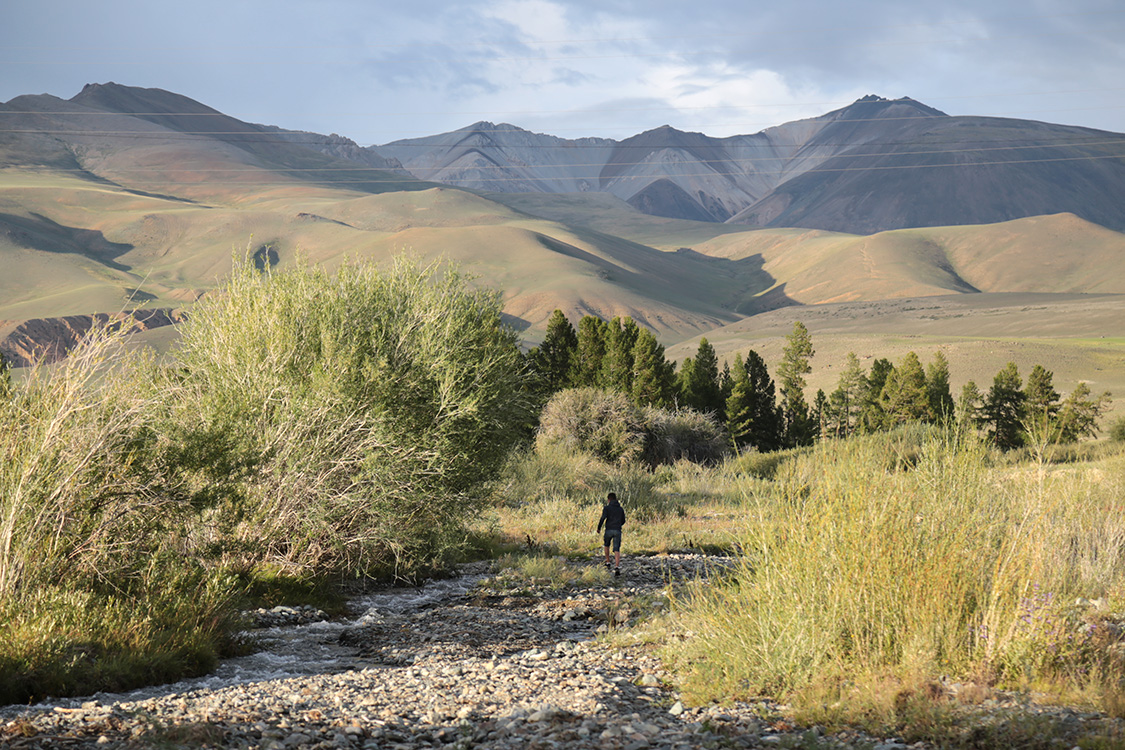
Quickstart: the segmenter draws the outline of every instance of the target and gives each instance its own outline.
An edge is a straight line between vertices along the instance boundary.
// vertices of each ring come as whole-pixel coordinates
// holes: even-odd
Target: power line
[[[814,34],[830,31],[834,33],[851,28],[867,30],[893,31],[906,29],[974,25],[981,21],[1010,21],[1028,19],[1076,18],[1119,15],[1125,11],[1119,8],[1108,8],[1103,10],[1071,11],[1052,13],[1018,13],[981,19],[935,21],[907,24],[848,26],[803,26],[795,33]],[[521,42],[522,46],[543,45],[595,44],[633,42],[673,42],[677,40],[702,40],[750,38],[756,35],[744,31],[737,33],[677,35],[610,37],[595,37],[571,39],[538,39]],[[364,44],[359,47],[370,49],[411,49],[419,47],[443,47],[447,46],[478,47],[496,46],[494,42],[469,42],[460,39],[455,45],[439,42],[419,42]],[[0,49],[41,49],[52,52],[68,51],[73,52],[115,51],[124,45],[2,45]],[[205,52],[226,51],[231,47],[226,45],[207,45],[153,46],[133,45],[134,49],[181,52],[194,51]],[[277,44],[239,43],[241,49],[266,49],[276,52]],[[286,49],[337,49],[339,45],[287,45]]]
[[[956,154],[1076,147],[1113,146],[1125,146],[1125,135],[1118,139],[1074,142],[1046,143],[949,149],[932,149],[917,151],[892,151],[868,153],[856,153],[852,152],[832,154],[829,159],[849,159]],[[624,162],[599,161],[595,162],[584,162],[544,163],[532,165],[495,164],[473,166],[473,170],[505,170],[527,168],[537,170],[552,169],[556,170],[595,167],[628,167],[644,165],[646,161]],[[281,167],[273,169],[291,173],[295,172],[320,173],[374,172],[387,171],[388,167],[363,166],[349,167],[326,166],[322,167],[295,168]],[[795,156],[760,156],[750,159],[729,158],[715,159],[696,158],[682,162],[694,164],[747,164],[768,161],[786,162],[794,160]],[[193,168],[193,172],[212,173],[245,173],[258,172],[269,169],[264,167],[212,168]],[[166,168],[115,168],[113,173],[124,173],[167,172]],[[428,167],[416,166],[415,171],[441,171],[449,166],[436,166]],[[86,173],[86,169],[56,169],[55,172]],[[866,142],[862,147],[894,145],[886,143]],[[855,144],[829,144],[818,142],[816,146],[846,146]],[[803,144],[784,144],[785,147],[800,148]],[[1116,155],[1100,155],[1114,159]],[[475,151],[477,147],[465,147]],[[776,143],[770,147],[779,147]],[[1125,157],[1125,153],[1116,156]]]
[[[1098,155],[974,162],[955,162],[936,164],[883,165],[864,167],[816,167],[800,172],[799,175],[826,173],[862,172],[914,169],[960,168],[1087,161],[1096,161],[1125,158],[1123,155]],[[300,181],[270,182],[244,181],[171,181],[154,180],[146,183],[142,181],[138,183],[165,186],[208,186],[212,185],[274,187],[294,185]],[[662,176],[671,177],[728,177],[747,176],[747,173],[712,170],[707,172],[666,174],[620,175],[612,178],[616,180],[647,180]],[[379,175],[368,179],[315,181],[327,187],[342,185],[399,184],[404,179],[418,179],[404,176],[385,176]],[[472,183],[542,182],[550,179],[520,177],[473,178]],[[780,176],[793,173],[790,169],[770,172],[758,171],[750,172],[750,176]],[[263,169],[262,171],[287,172],[283,167],[272,170]],[[386,175],[388,170],[371,169]],[[420,178],[419,182],[438,182]],[[47,170],[52,173],[62,170]]]
[[[686,106],[676,105],[600,108],[579,107],[562,109],[493,110],[461,110],[407,111],[315,112],[316,117],[405,117],[462,115],[495,117],[517,115],[590,114],[605,114],[625,112],[745,110],[766,108],[771,109],[785,107],[827,107],[844,108],[856,102],[852,101],[833,100],[818,102],[785,102]],[[164,116],[187,117],[224,117],[234,119],[249,117],[283,117],[314,114],[306,110],[299,112],[243,112],[236,116],[214,110],[208,112],[148,111],[124,111],[92,109],[85,105],[75,104],[85,108],[81,111],[10,110],[0,109],[0,114],[58,116]],[[993,99],[1003,97],[1035,97],[1077,94],[1125,92],[1125,87],[1098,88],[968,94],[939,95],[932,98],[940,101],[963,99]],[[1117,106],[1094,108],[1080,108],[1054,111],[1085,111],[1091,109],[1111,109]],[[902,100],[883,100],[887,102]]]
[[[418,57],[414,58],[368,59],[361,61],[366,66],[438,63],[445,64],[519,63],[538,62],[587,61],[623,59],[644,59],[702,57],[714,55],[712,50],[691,51],[679,50],[667,50],[656,52],[623,52],[596,54],[501,56],[486,56],[459,58]],[[191,65],[260,67],[285,66],[351,66],[357,63],[353,60],[298,60],[282,57],[276,57],[269,59],[251,59],[229,60],[218,59],[158,61],[103,60],[97,64],[116,67],[135,66],[165,66]],[[818,51],[831,46],[846,46],[850,49],[865,48],[916,47],[923,45],[949,46],[966,42],[980,43],[986,40],[976,37],[948,38],[950,39],[886,41],[861,43],[845,38],[833,43],[818,43],[815,47]],[[90,65],[90,60],[0,60],[0,65],[38,65],[47,66]],[[991,44],[1001,41],[1019,39],[1034,39],[1057,36],[1057,31],[1029,34],[990,35],[986,41]],[[754,48],[756,52],[798,52],[814,49],[812,46],[777,46],[761,45]],[[1098,31],[1121,32],[1125,27],[1102,27]]]

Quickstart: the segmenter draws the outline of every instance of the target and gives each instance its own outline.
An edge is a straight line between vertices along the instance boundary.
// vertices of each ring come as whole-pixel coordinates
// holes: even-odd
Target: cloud
[[[561,134],[624,137],[661,124],[718,135],[746,132],[822,113],[870,92],[891,97],[907,95],[953,114],[994,114],[1125,129],[1125,7],[1110,0],[933,0],[923,4],[884,0],[793,0],[785,3],[747,4],[741,0],[649,0],[482,0],[472,3],[419,0],[404,4],[375,4],[360,0],[331,0],[312,6],[292,0],[202,0],[173,7],[116,0],[41,0],[9,7],[0,31],[6,74],[0,78],[0,101],[28,92],[73,96],[85,83],[109,81],[174,90],[241,118],[289,127],[344,134],[366,144],[449,131],[483,118]]]

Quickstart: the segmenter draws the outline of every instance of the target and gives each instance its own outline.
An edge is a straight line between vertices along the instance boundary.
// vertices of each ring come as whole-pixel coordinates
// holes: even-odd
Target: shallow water
[[[339,637],[344,630],[387,615],[404,615],[458,600],[466,595],[483,576],[473,574],[437,581],[429,581],[418,587],[388,589],[360,596],[349,602],[349,609],[355,614],[354,618],[296,626],[274,627],[250,631],[260,648],[255,653],[222,661],[214,671],[205,676],[119,693],[99,693],[89,696],[48,700],[29,707],[47,709],[56,707],[75,708],[86,702],[95,701],[103,704],[140,701],[163,696],[218,689],[263,681],[309,675],[337,673],[361,666],[356,660],[356,649],[339,644]],[[17,705],[0,707],[0,716],[30,708]]]

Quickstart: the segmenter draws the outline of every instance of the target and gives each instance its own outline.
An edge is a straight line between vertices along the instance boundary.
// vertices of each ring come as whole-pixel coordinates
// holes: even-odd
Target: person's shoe
[[[620,569],[618,568],[614,568],[614,575],[615,577],[619,577],[620,575]]]

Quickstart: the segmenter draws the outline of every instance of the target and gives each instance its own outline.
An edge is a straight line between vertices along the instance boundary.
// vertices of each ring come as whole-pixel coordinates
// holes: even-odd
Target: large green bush
[[[415,266],[400,260],[384,273],[369,266],[346,265],[335,275],[300,264],[284,272],[260,273],[250,264],[237,265],[227,285],[198,304],[182,330],[182,342],[175,354],[181,368],[169,379],[171,432],[188,454],[205,460],[186,460],[205,486],[219,464],[247,476],[236,491],[216,497],[208,519],[217,546],[252,563],[265,560],[305,570],[367,572],[392,564],[397,571],[437,559],[478,505],[471,489],[495,470],[532,418],[522,382],[523,364],[515,333],[502,322],[499,298],[493,293],[474,290],[454,270]]]

